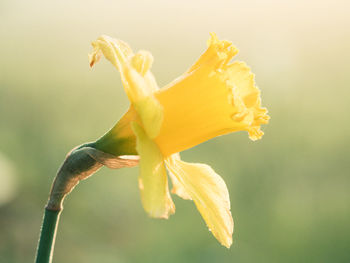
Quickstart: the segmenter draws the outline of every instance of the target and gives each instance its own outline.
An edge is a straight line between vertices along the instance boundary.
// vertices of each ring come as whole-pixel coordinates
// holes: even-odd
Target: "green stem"
[[[62,211],[58,211],[48,210],[46,207],[45,211],[41,231],[37,251],[35,263],[48,263],[52,262],[52,258],[57,228],[59,220],[60,212]]]
[[[63,202],[65,198],[75,187],[79,182],[89,177],[104,165],[110,168],[116,169],[124,167],[132,167],[138,164],[138,158],[133,158],[136,156],[124,156],[124,158],[116,156],[97,150],[94,143],[88,143],[73,149],[66,157],[56,176],[52,185],[48,202],[46,207],[37,250],[36,259],[35,263],[51,263],[53,253],[56,234],[60,213],[63,208]]]

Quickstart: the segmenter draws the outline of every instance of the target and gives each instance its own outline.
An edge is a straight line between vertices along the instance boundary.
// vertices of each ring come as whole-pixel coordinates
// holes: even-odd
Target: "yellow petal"
[[[96,41],[92,42],[93,50],[89,55],[90,66],[92,67],[94,64],[98,62],[101,56],[101,53],[121,72],[124,65],[133,55],[131,48],[124,42],[120,40],[112,38],[108,36],[102,35]]]
[[[233,222],[230,210],[230,203],[228,191],[225,183],[219,175],[215,173],[213,169],[209,166],[204,164],[188,163],[181,161],[178,156],[173,155],[165,160],[168,170],[170,170],[194,202],[206,223],[212,233],[218,240],[221,244],[229,248],[232,244]]]
[[[173,173],[168,168],[168,172],[172,182],[172,188],[171,192],[174,194],[176,194],[180,197],[186,200],[192,200],[191,196],[187,193],[185,188],[184,187]],[[180,158],[179,154],[178,153],[172,155],[172,158]]]
[[[140,166],[139,185],[142,203],[145,210],[151,217],[162,218],[168,218],[169,215],[175,213],[175,207],[169,193],[167,178],[163,157],[157,146],[147,135],[142,128],[136,122],[132,122],[132,127],[137,139],[137,150],[140,157]]]
[[[147,90],[148,85],[146,80],[142,77],[134,70],[129,70],[131,71],[126,71],[126,76],[130,90],[135,91],[128,96],[132,98],[131,102],[140,119],[144,129],[149,138],[153,139],[159,134],[160,128],[162,124],[163,118],[163,108],[156,98],[154,97],[152,91],[148,94],[137,93],[143,90]]]
[[[269,118],[266,114],[267,110],[260,107],[260,90],[255,86],[254,75],[246,64],[242,62],[228,63],[238,51],[230,42],[218,40],[213,34],[208,48],[195,64],[179,78],[162,89],[156,92],[155,96],[163,107],[164,113],[164,119],[159,134],[155,139],[165,157],[174,153],[182,151],[217,136],[237,131],[248,131],[251,139],[259,139],[263,135],[259,125],[267,123]]]
[[[129,98],[139,117],[146,133],[151,139],[155,138],[159,133],[163,118],[163,108],[153,94],[157,90],[159,89],[157,84],[153,75],[149,70],[153,62],[153,57],[148,51],[139,51],[131,60],[131,65],[124,70],[124,85]]]
[[[159,89],[154,77],[150,71],[153,61],[152,55],[146,51],[139,51],[135,55],[129,46],[123,41],[106,36],[102,36],[92,43],[93,49],[92,53],[89,56],[91,67],[100,59],[102,53],[120,72],[124,88],[130,101],[137,113],[141,121],[143,127],[145,131],[150,138],[155,138],[159,133],[163,118],[163,111],[162,107],[152,93]]]

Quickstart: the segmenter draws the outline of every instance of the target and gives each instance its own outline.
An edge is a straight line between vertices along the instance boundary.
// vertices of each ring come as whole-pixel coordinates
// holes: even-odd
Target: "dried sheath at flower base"
[[[102,167],[104,165],[112,169],[117,169],[125,167],[132,167],[138,165],[138,156],[128,156],[126,155],[117,157],[113,155],[100,151],[92,147],[88,144],[77,147],[70,152],[69,152],[64,162],[60,168],[54,181],[52,186],[48,203],[46,207],[47,210],[61,211],[63,207],[63,201],[66,195],[70,193],[79,182],[89,177]]]

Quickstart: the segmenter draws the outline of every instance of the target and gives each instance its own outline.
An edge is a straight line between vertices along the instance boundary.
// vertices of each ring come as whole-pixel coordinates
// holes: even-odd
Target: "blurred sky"
[[[243,132],[217,138],[187,151],[181,156],[188,161],[208,163],[223,177],[229,188],[235,225],[234,244],[230,250],[221,247],[211,235],[191,202],[174,197],[178,212],[167,221],[149,219],[142,209],[137,186],[137,168],[116,171],[105,169],[79,185],[66,202],[57,237],[55,256],[56,262],[307,262],[350,262],[349,136],[350,34],[350,2],[345,0],[304,1],[121,1],[35,1],[1,0],[0,5],[0,189],[4,189],[0,195],[0,262],[29,262],[34,256],[44,206],[54,174],[68,151],[75,146],[100,137],[113,125],[128,107],[128,100],[122,88],[118,72],[103,59],[92,71],[88,66],[87,54],[91,49],[90,43],[103,33],[127,41],[134,50],[143,49],[151,51],[155,59],[152,71],[161,87],[184,72],[205,49],[210,32],[216,32],[219,37],[233,42],[241,50],[236,59],[246,61],[256,75],[257,84],[262,91],[262,104],[267,107],[272,118],[270,124],[264,127],[265,135],[261,141],[251,142]]]

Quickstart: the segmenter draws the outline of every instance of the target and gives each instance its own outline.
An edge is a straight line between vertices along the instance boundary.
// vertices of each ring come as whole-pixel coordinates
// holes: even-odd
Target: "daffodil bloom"
[[[146,51],[140,51],[134,54],[130,47],[122,41],[101,35],[93,44],[93,51],[89,56],[91,67],[103,56],[119,70],[124,88],[131,103],[130,108],[117,124],[104,136],[96,142],[96,149],[118,156],[122,154],[138,154],[140,158],[140,166],[139,185],[143,207],[151,217],[166,218],[176,211],[168,189],[167,169],[173,185],[172,192],[185,199],[193,200],[210,230],[222,245],[228,247],[232,244],[233,222],[230,210],[230,203],[228,191],[224,181],[209,165],[183,162],[178,153],[217,136],[237,131],[247,131],[252,140],[260,139],[263,134],[259,125],[268,123],[267,109],[261,108],[260,91],[255,85],[254,76],[244,62],[229,62],[238,51],[231,42],[219,40],[213,33],[208,42],[208,47],[195,64],[181,76],[162,89],[159,88],[150,70],[153,60],[152,55]]]

